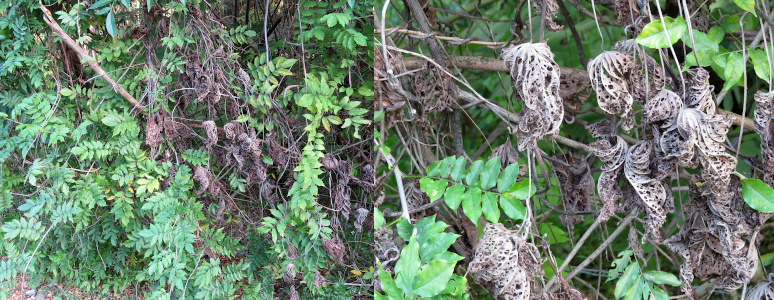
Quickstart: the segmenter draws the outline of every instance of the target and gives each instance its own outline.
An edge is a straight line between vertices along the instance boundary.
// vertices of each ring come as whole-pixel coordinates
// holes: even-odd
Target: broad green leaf
[[[680,286],[681,282],[678,277],[670,273],[665,272],[661,271],[657,271],[648,271],[643,274],[645,279],[652,282],[656,284],[668,284],[674,286]]]
[[[733,0],[734,3],[742,9],[751,13],[755,16],[757,16],[755,10],[755,0]]]
[[[462,200],[465,189],[464,184],[458,183],[453,186],[448,188],[445,193],[444,197],[446,203],[451,209],[456,211],[460,204]]]
[[[542,236],[548,236],[550,244],[562,243],[570,240],[566,236],[565,231],[558,227],[547,223],[541,223],[539,227],[539,231]]]
[[[396,226],[398,234],[404,241],[409,241],[413,233],[414,226],[407,220],[404,218],[400,218],[397,223]]]
[[[711,65],[715,56],[717,56],[717,53],[709,51],[693,51],[686,55],[685,65],[682,71],[688,71],[692,67],[700,65],[702,67]],[[696,56],[699,60],[699,64],[696,63]],[[694,56],[694,52],[697,54]]]
[[[469,167],[467,173],[465,181],[469,186],[475,186],[479,184],[479,174],[480,174],[483,167],[483,161],[479,160],[477,160]]]
[[[426,173],[427,171],[427,176],[436,176],[440,173],[440,169],[441,161],[435,161],[429,166],[427,168]]]
[[[385,219],[382,212],[378,209],[375,209],[374,212],[374,229],[377,229],[381,227],[385,224]]]
[[[459,236],[455,234],[446,232],[442,232],[431,235],[425,242],[420,244],[420,256],[422,261],[426,263],[437,259],[440,254],[446,253],[450,246],[450,245],[454,243]],[[444,224],[441,222],[437,222],[440,223]]]
[[[467,191],[463,196],[462,205],[464,213],[473,223],[478,225],[478,220],[482,213],[481,201],[482,193],[481,189],[477,188],[474,188]]]
[[[519,220],[523,219],[526,215],[526,207],[522,204],[520,200],[513,197],[508,197],[500,196],[500,205],[503,210],[508,217],[515,220]]]
[[[391,274],[385,271],[380,262],[378,265],[378,274],[381,284],[382,291],[386,293],[389,296],[398,296],[402,298],[403,294],[396,284],[392,278]]]
[[[605,281],[608,282],[617,279],[619,276],[625,269],[629,265],[633,252],[630,250],[625,250],[619,253],[619,258],[615,259],[610,265],[615,268],[608,270],[608,279]]]
[[[440,174],[440,177],[444,178],[448,177],[456,161],[456,157],[454,156],[449,156],[442,160],[442,161],[439,167],[440,171],[439,176]]]
[[[513,184],[507,194],[511,197],[522,200],[526,200],[535,194],[537,190],[531,183],[531,180],[527,179],[520,181]]]
[[[67,88],[63,88],[59,91],[62,96],[69,97],[75,93],[71,90]]]
[[[722,27],[716,25],[711,28],[710,29],[707,34],[707,36],[713,43],[718,44],[723,40],[725,33]]]
[[[407,246],[403,248],[400,254],[400,258],[397,262],[394,269],[396,276],[395,281],[397,286],[405,292],[403,293],[410,294],[413,290],[413,285],[416,276],[421,266],[421,262],[419,256],[419,246],[415,236],[412,236]]]
[[[645,26],[635,41],[639,44],[651,48],[668,48],[673,44],[680,40],[687,28],[687,25],[681,16],[675,19],[665,16],[663,21],[667,28],[662,27],[662,20],[655,20]]]
[[[429,298],[440,294],[445,288],[454,270],[454,267],[456,263],[443,260],[435,260],[424,266],[418,273],[414,282],[414,292],[415,294],[425,298]]]
[[[462,179],[465,172],[465,165],[467,161],[464,156],[460,156],[462,157],[458,157],[453,166],[451,172],[451,176],[452,180],[456,181],[460,181]]]
[[[719,50],[719,42],[715,42],[708,37],[708,35],[703,32],[697,30],[693,30],[693,41],[695,46],[694,51],[711,51],[717,53]],[[691,41],[688,30],[684,34],[683,39],[685,44],[691,46]]]
[[[760,78],[767,82],[770,80],[769,75],[770,77],[770,66],[769,61],[764,50],[759,49],[749,50],[749,55],[752,61],[756,75]]]
[[[490,192],[486,192],[482,198],[482,208],[483,214],[487,220],[493,223],[498,223],[500,216],[500,210],[497,204],[497,195]]]
[[[481,174],[481,186],[483,190],[487,190],[495,186],[496,184],[499,173],[500,173],[501,165],[499,157],[494,157],[487,161]]]
[[[443,195],[445,191],[449,181],[443,180],[439,180],[435,181],[429,178],[425,177],[420,180],[420,186],[421,190],[425,192],[429,197],[431,201],[439,200]]]
[[[736,82],[740,80],[743,74],[745,67],[745,63],[743,57],[741,53],[729,53],[724,67],[725,69],[724,73],[726,82],[725,81],[723,88],[723,92],[733,87]]]
[[[651,289],[651,294],[652,294],[654,299],[657,300],[668,300],[669,298],[669,296],[662,290],[659,287],[655,286]]]
[[[766,213],[770,213],[774,212],[774,190],[765,183],[757,179],[750,178],[742,180],[742,196],[746,203],[752,208],[760,212]]]
[[[117,36],[116,35],[118,30],[116,26],[116,22],[115,17],[113,12],[111,11],[108,15],[106,19],[106,26],[108,33],[113,37]]]
[[[499,177],[497,181],[497,189],[499,193],[507,192],[516,180],[518,176],[519,170],[519,164],[515,163],[508,166],[504,169],[502,173]]]
[[[628,265],[620,279],[617,281],[616,286],[614,292],[616,299],[623,297],[630,287],[636,282],[640,282],[639,277],[639,272],[640,268],[638,263],[635,262]]]

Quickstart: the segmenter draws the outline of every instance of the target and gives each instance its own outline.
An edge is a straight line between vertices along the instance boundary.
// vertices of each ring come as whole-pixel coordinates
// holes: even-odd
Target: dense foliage
[[[377,189],[383,192],[375,203],[376,256],[381,286],[376,286],[377,298],[502,299],[721,299],[771,299],[774,295],[770,276],[774,255],[769,219],[774,208],[774,123],[772,75],[774,71],[774,10],[770,1],[730,0],[577,1],[567,0],[496,1],[401,0],[376,2],[375,44]],[[422,237],[428,223],[445,233],[432,241]],[[408,270],[415,274],[413,286],[405,281]],[[423,277],[454,279],[427,283]],[[448,251],[444,256],[427,256]]]
[[[19,282],[64,297],[68,286],[98,297],[136,297],[152,299],[186,299],[358,298],[368,296],[375,271],[370,246],[373,236],[370,213],[374,171],[371,159],[373,80],[372,4],[362,1],[251,1],[149,0],[49,1],[0,1],[0,221],[0,299],[22,291]],[[68,45],[65,35],[75,41]]]

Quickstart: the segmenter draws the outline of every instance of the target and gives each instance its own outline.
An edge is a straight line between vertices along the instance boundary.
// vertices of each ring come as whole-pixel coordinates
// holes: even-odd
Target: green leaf
[[[719,42],[715,42],[708,37],[708,35],[703,32],[697,30],[693,30],[693,42],[695,46],[694,51],[711,51],[717,53],[719,50]],[[690,46],[691,41],[688,30],[686,31],[683,38],[686,44]]]
[[[768,185],[760,180],[750,178],[742,180],[742,196],[746,203],[752,208],[760,212],[766,213],[770,213],[774,212],[774,190]]]
[[[724,67],[725,69],[724,73],[726,82],[724,83],[723,90],[724,91],[728,90],[736,84],[742,76],[745,68],[745,64],[744,59],[741,53],[729,53]]]
[[[754,8],[755,4],[755,0],[733,0],[734,3],[741,8],[746,11],[750,12],[755,16],[757,16]]]
[[[624,273],[618,281],[615,288],[614,294],[617,299],[623,297],[630,287],[636,282],[640,282],[640,280],[637,280],[638,278],[640,268],[638,263],[634,262],[627,266]]]
[[[465,192],[465,188],[463,184],[458,183],[453,186],[447,189],[444,196],[446,204],[452,209],[456,211],[460,204],[463,198],[463,193]]]
[[[752,61],[755,72],[757,76],[765,81],[769,82],[770,78],[770,64],[768,59],[764,50],[759,49],[749,50],[749,55]]]
[[[439,176],[440,174],[440,177],[444,178],[448,177],[456,161],[456,157],[454,156],[450,156],[443,159],[439,167],[440,171]]]
[[[625,250],[619,253],[619,258],[615,259],[611,264],[614,268],[608,271],[608,279],[605,281],[608,282],[617,279],[619,276],[625,269],[629,264],[631,260],[631,255],[634,253],[630,250]]]
[[[465,165],[467,161],[465,157],[463,156],[459,156],[461,157],[458,157],[453,166],[451,172],[451,176],[452,180],[457,181],[461,180],[465,170]]]
[[[435,260],[424,266],[418,273],[414,282],[414,292],[415,294],[425,298],[433,297],[440,294],[445,288],[454,270],[454,267],[456,263],[443,260]]]
[[[535,194],[537,190],[531,183],[531,179],[526,179],[519,182],[514,183],[507,194],[511,197],[522,200],[526,200]]]
[[[378,209],[375,209],[374,212],[374,229],[377,229],[381,227],[385,224],[385,219],[382,212]]]
[[[493,223],[498,223],[500,216],[500,210],[497,203],[497,195],[490,192],[486,192],[482,199],[482,208],[483,214],[487,220]]]
[[[508,197],[500,196],[500,205],[503,210],[508,217],[515,220],[519,220],[523,219],[526,215],[526,207],[522,204],[520,200],[513,197]]]
[[[713,43],[718,44],[723,40],[725,33],[722,27],[716,25],[711,28],[707,34],[707,36]]]
[[[413,233],[414,227],[409,221],[404,218],[400,218],[397,223],[396,226],[398,234],[404,241],[409,241]]]
[[[558,227],[551,224],[545,223],[541,223],[539,227],[539,231],[541,235],[548,236],[550,244],[562,243],[570,240],[566,236],[565,231]]]
[[[416,236],[411,236],[409,243],[402,250],[400,254],[400,258],[397,262],[394,269],[396,276],[395,282],[398,287],[404,291],[405,293],[410,295],[413,290],[413,282],[421,266],[419,255],[419,245],[416,240]]]
[[[667,48],[678,41],[683,35],[687,28],[687,25],[681,16],[675,19],[665,16],[663,20],[667,28],[662,27],[662,20],[655,20],[645,26],[635,41],[639,44],[651,48]]]
[[[500,176],[497,181],[497,189],[499,193],[507,192],[516,180],[518,176],[519,170],[519,166],[516,162],[506,167]]]
[[[478,225],[478,220],[482,213],[481,201],[482,193],[481,189],[477,188],[473,188],[464,194],[462,202],[462,205],[464,213],[473,223]]]
[[[459,236],[455,234],[446,232],[436,233],[429,237],[425,242],[420,244],[420,257],[423,262],[429,262],[438,259],[437,256],[447,252],[451,244],[453,244]],[[437,222],[442,224],[442,222]]]
[[[381,284],[382,291],[386,293],[389,296],[403,297],[402,293],[392,278],[391,274],[385,271],[380,262],[378,265],[378,274]]]
[[[499,173],[500,173],[501,165],[499,157],[494,157],[487,161],[481,174],[481,186],[483,190],[487,190],[495,186],[496,184]]]
[[[122,121],[118,116],[111,114],[102,119],[101,121],[106,125],[110,127],[115,127],[121,123]]]
[[[115,37],[117,33],[117,30],[115,17],[113,12],[111,11],[108,15],[106,19],[106,26],[108,33],[112,36],[110,37]]]
[[[476,160],[468,169],[465,181],[469,186],[475,186],[479,184],[479,175],[482,169],[484,163],[480,160]]]
[[[643,274],[645,279],[656,284],[668,284],[672,286],[680,286],[681,282],[678,277],[670,273],[665,272],[661,271],[657,271],[648,271]]]
[[[428,166],[426,172],[428,177],[429,176],[436,176],[440,173],[440,169],[441,161],[436,161],[432,163],[432,164]]]
[[[74,93],[73,91],[67,88],[63,88],[59,91],[62,96],[69,97],[73,95]]]
[[[669,298],[669,296],[662,290],[658,287],[656,287],[654,286],[651,290],[651,294],[652,294],[654,299],[657,300],[668,300]]]
[[[431,201],[439,200],[443,195],[445,191],[449,181],[442,180],[435,181],[429,178],[425,177],[420,180],[420,186],[421,190],[425,192],[429,197]]]
[[[717,52],[705,51],[694,51],[687,54],[683,71],[688,71],[692,67],[700,65],[702,67],[711,65],[715,56],[717,56]],[[699,60],[699,64],[696,63],[696,56]],[[694,56],[694,52],[697,54]]]

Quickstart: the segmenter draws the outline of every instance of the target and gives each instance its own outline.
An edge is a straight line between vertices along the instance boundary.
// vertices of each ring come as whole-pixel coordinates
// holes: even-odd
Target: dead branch
[[[39,2],[41,10],[44,14],[44,20],[48,25],[68,46],[70,48],[78,54],[82,61],[84,61],[100,76],[112,86],[114,90],[124,97],[128,101],[140,112],[144,114],[142,105],[118,83],[114,80],[96,63],[96,59],[92,57],[81,47],[60,27],[51,13],[41,2]]]

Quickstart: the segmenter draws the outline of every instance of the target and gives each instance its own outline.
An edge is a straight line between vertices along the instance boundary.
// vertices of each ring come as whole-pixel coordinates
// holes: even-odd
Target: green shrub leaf
[[[486,163],[481,174],[481,186],[483,190],[487,190],[495,186],[500,172],[501,166],[499,157],[493,157]]]
[[[458,183],[453,186],[447,189],[444,196],[446,204],[453,210],[457,210],[462,200],[465,189],[464,184]]]
[[[681,281],[673,274],[661,271],[657,271],[648,271],[643,274],[645,279],[656,284],[668,284],[675,287],[681,285]]]
[[[497,204],[497,195],[490,192],[486,192],[482,198],[482,208],[483,214],[487,220],[493,223],[498,223],[500,216],[500,210]]]
[[[774,212],[774,191],[771,187],[760,180],[747,178],[747,179],[742,180],[742,196],[746,203],[752,208],[760,212],[766,213],[770,213]]]
[[[462,205],[464,213],[473,223],[478,224],[478,220],[482,213],[481,201],[482,195],[481,189],[477,188],[473,188],[464,194],[462,202]]]
[[[646,25],[635,41],[639,44],[647,47],[656,49],[661,48],[668,48],[673,44],[680,40],[687,28],[687,25],[682,17],[674,19],[665,15],[663,21],[666,25],[666,29],[662,24],[662,20],[655,20]]]

